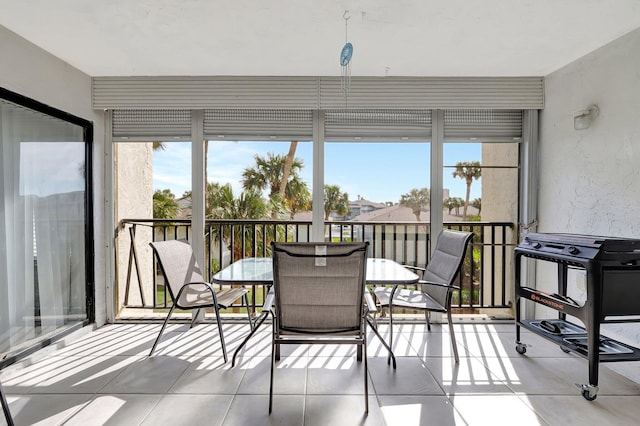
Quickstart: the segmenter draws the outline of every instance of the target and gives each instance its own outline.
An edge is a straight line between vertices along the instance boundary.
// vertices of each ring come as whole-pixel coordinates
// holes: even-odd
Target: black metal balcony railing
[[[456,283],[462,289],[454,293],[454,305],[459,312],[476,312],[480,309],[509,308],[512,304],[510,265],[516,241],[514,224],[506,222],[450,222],[443,224],[445,228],[470,231],[475,234]],[[191,239],[190,220],[139,220],[127,219],[120,222],[116,240],[116,277],[126,268],[126,277],[117,278],[118,282],[124,278],[119,288],[125,288],[119,307],[142,308],[157,310],[170,307],[171,301],[160,276],[150,250],[145,250],[144,260],[139,257],[139,250],[150,242],[171,239]],[[309,241],[311,237],[311,222],[268,220],[207,220],[205,228],[205,246],[207,262],[203,267],[204,276],[209,276],[237,260],[246,257],[270,257],[270,241]],[[380,222],[326,222],[325,227],[325,240],[330,241],[370,241],[370,257],[379,257],[392,259],[402,264],[424,267],[428,264],[431,240],[429,223],[411,222],[394,223]],[[261,307],[267,289],[256,286],[250,293],[251,310]],[[131,288],[137,284],[137,289]]]

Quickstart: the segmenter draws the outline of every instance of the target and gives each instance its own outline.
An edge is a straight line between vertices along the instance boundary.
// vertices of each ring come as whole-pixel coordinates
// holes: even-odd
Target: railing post
[[[124,303],[125,307],[129,305],[129,296],[131,277],[132,268],[132,264],[135,264],[136,275],[138,283],[142,305],[143,307],[146,306],[139,267],[137,252],[135,245],[135,237],[136,225],[134,222],[129,229],[130,239],[130,250],[127,274],[125,293],[125,299]]]

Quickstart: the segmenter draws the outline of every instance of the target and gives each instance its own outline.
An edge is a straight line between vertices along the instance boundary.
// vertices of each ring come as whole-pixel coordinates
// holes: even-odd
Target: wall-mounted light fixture
[[[587,109],[579,111],[574,114],[574,130],[582,130],[588,128],[595,119],[599,114],[599,109],[597,105],[590,105]]]

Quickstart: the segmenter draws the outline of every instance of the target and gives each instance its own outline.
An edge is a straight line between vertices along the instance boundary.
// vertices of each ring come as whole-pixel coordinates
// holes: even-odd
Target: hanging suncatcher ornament
[[[349,11],[345,11],[343,17],[345,20],[345,44],[342,49],[340,54],[341,76],[341,87],[343,95],[345,98],[345,104],[346,102],[350,91],[351,75],[351,60],[353,53],[353,45],[348,40],[348,21],[350,18],[348,15]]]

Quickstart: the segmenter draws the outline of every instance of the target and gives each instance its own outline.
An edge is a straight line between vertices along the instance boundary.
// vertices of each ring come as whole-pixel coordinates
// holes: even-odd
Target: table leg
[[[370,317],[368,316],[366,319],[371,328],[374,332],[383,345],[388,351],[393,363],[393,368],[396,369],[396,361],[395,357],[391,348],[378,332],[377,328]]]
[[[264,322],[269,315],[269,311],[263,311],[260,317],[256,319],[252,328],[250,332],[234,352],[232,359],[232,368],[235,366],[236,358],[239,352],[246,344]]]

